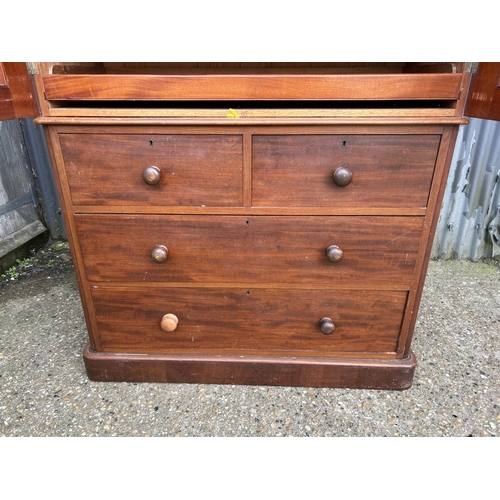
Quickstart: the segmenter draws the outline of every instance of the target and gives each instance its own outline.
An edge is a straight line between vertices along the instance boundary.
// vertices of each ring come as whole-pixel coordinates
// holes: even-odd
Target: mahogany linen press
[[[89,335],[84,357],[89,378],[96,381],[172,382],[392,389],[410,388],[416,364],[411,342],[439,211],[459,125],[466,123],[463,112],[473,68],[463,63],[37,63],[34,79],[42,116],[36,121],[44,126],[62,206]]]

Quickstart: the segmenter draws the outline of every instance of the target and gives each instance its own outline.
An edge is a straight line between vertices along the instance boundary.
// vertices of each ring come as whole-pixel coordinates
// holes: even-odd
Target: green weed
[[[0,276],[3,278],[9,278],[12,280],[17,279],[15,278],[19,277],[19,273],[17,270],[16,266],[12,266],[14,267],[9,268],[5,273]]]

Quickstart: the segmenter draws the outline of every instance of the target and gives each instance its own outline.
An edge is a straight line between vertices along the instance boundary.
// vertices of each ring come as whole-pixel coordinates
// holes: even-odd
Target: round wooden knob
[[[150,256],[154,263],[162,263],[166,261],[168,256],[168,248],[163,245],[159,245],[152,249]]]
[[[166,332],[172,332],[176,330],[178,323],[178,318],[174,314],[168,313],[162,317],[161,323],[160,325],[162,330]]]
[[[142,173],[142,178],[145,183],[151,185],[155,185],[159,183],[161,177],[161,173],[160,169],[156,166],[152,166],[145,168]]]
[[[320,329],[323,334],[328,335],[332,334],[335,330],[336,327],[331,319],[327,317],[320,319]]]
[[[353,178],[353,174],[352,173],[349,169],[343,167],[339,167],[334,171],[333,175],[333,179],[335,184],[340,187],[344,187],[350,184]]]
[[[326,253],[327,257],[329,261],[335,263],[340,262],[343,258],[343,251],[336,245],[332,245],[327,248]]]

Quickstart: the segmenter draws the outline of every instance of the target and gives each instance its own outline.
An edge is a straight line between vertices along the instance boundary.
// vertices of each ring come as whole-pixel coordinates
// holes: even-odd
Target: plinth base
[[[92,351],[87,345],[84,351],[84,360],[88,376],[92,381],[109,382],[135,382],[255,385],[339,388],[373,389],[384,390],[404,390],[411,387],[416,363],[415,357],[411,351],[408,358],[395,360],[313,358],[195,355],[165,355],[106,353]]]

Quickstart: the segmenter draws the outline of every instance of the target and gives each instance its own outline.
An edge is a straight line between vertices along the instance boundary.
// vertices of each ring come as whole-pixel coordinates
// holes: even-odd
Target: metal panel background
[[[50,161],[42,126],[34,124],[34,120],[31,118],[19,119],[21,128],[26,145],[29,161],[33,174],[41,206],[40,207],[45,225],[46,225],[52,239],[66,239],[67,237],[65,228]]]
[[[440,258],[469,259],[475,261],[485,257],[500,257],[500,122],[471,118],[468,124],[460,128],[450,170],[433,246],[432,258]]]
[[[46,230],[40,219],[41,219],[36,189],[29,162],[26,145],[23,136],[20,125],[18,120],[0,121],[0,259],[33,238],[41,234]]]
[[[66,239],[66,233],[52,173],[49,157],[42,128],[35,125],[32,118],[0,121],[0,257],[3,267],[8,266],[15,256],[12,252],[48,230],[52,239]]]

